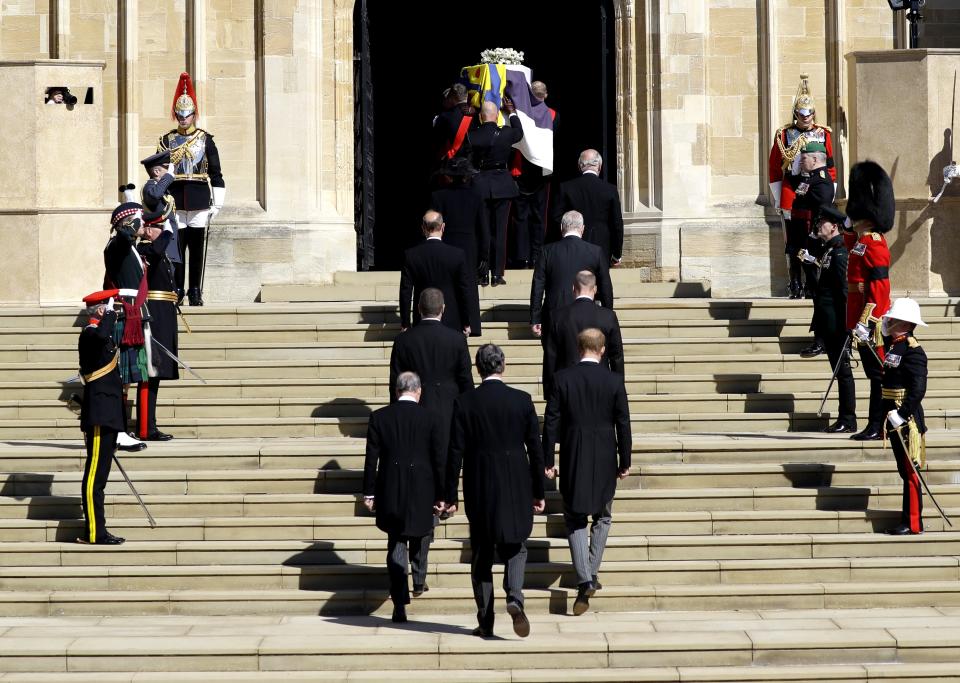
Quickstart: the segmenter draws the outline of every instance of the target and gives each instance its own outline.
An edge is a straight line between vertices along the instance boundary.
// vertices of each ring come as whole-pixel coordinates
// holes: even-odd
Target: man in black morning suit
[[[620,327],[615,311],[595,305],[597,286],[596,277],[591,271],[580,271],[576,276],[573,288],[575,300],[553,312],[550,334],[545,335],[543,383],[545,394],[549,394],[552,377],[558,371],[575,365],[580,362],[580,352],[577,339],[580,332],[589,328],[599,329],[607,340],[606,351],[601,359],[601,365],[624,377],[624,355]]]
[[[372,413],[368,425],[363,490],[365,507],[376,514],[377,527],[388,534],[387,567],[390,578],[390,594],[394,604],[392,620],[401,623],[407,620],[405,607],[410,601],[407,573],[408,553],[415,580],[423,581],[427,571],[426,545],[422,541],[432,533],[434,516],[444,509],[443,494],[444,485],[445,445],[441,443],[437,421],[433,414],[418,405],[421,394],[421,382],[415,373],[406,372],[399,375],[395,386],[397,401]]]
[[[463,250],[443,243],[444,223],[442,215],[432,210],[425,213],[422,224],[426,241],[405,251],[399,290],[399,303],[402,330],[409,329],[411,318],[411,300],[418,301],[422,291],[429,287],[437,288],[443,293],[445,305],[442,322],[453,329],[469,334],[471,330],[469,323],[468,286],[465,257]],[[419,322],[420,317],[419,310],[414,310],[413,323]]]
[[[604,307],[613,309],[613,292],[607,264],[599,247],[586,242],[581,238],[584,230],[582,215],[575,210],[564,214],[561,221],[562,239],[545,246],[535,267],[531,289],[531,326],[534,336],[541,337],[551,329],[551,312],[573,301],[573,284],[578,271],[587,270],[596,274],[598,285],[597,298]]]
[[[564,515],[574,568],[577,574],[578,592],[572,612],[578,617],[589,608],[589,599],[599,587],[598,573],[611,523],[612,504],[618,480],[628,477],[631,463],[631,430],[628,401],[622,377],[601,366],[605,339],[598,329],[586,329],[577,336],[582,359],[579,364],[556,373],[547,401],[543,430],[543,449],[549,478],[557,475],[554,466],[555,444],[560,443],[560,489],[564,505]],[[588,539],[587,527],[588,515],[593,517]]]
[[[585,226],[584,239],[589,242],[600,246],[604,253],[605,262],[616,265],[621,262],[624,232],[621,203],[616,186],[598,177],[602,167],[602,158],[596,150],[588,149],[581,153],[577,162],[582,176],[561,184],[558,200],[555,206],[555,216],[560,217],[565,211],[578,210],[583,216]]]
[[[476,353],[476,367],[482,379],[480,386],[462,395],[456,400],[448,457],[446,497],[450,514],[457,510],[459,477],[462,465],[464,502],[469,523],[472,558],[471,575],[479,625],[473,634],[483,637],[493,636],[494,619],[492,567],[495,552],[505,564],[504,587],[507,597],[507,611],[512,616],[514,632],[521,637],[528,636],[530,627],[523,608],[523,582],[527,553],[525,542],[532,530],[533,514],[544,510],[544,466],[538,434],[537,416],[530,395],[506,385],[501,378],[505,367],[504,353],[495,344],[484,344]]]
[[[486,223],[490,232],[490,254],[484,257],[492,271],[491,285],[507,284],[503,277],[506,259],[507,229],[511,200],[519,194],[518,186],[508,167],[513,150],[513,145],[523,139],[523,131],[512,102],[504,98],[503,112],[509,116],[509,126],[498,127],[499,111],[494,103],[487,101],[482,104],[480,115],[481,125],[468,133],[467,140],[473,164],[480,171],[474,182],[477,192],[483,200],[486,213]],[[480,284],[486,284],[484,277]]]

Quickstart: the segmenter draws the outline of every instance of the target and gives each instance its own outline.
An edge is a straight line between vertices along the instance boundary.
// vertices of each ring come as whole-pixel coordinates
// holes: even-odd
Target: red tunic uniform
[[[827,165],[831,180],[836,183],[836,169],[833,162],[833,148],[830,128],[815,124],[810,130],[801,131],[793,124],[778,129],[769,157],[769,182],[779,209],[791,211],[794,197],[793,189],[789,183],[784,183],[785,175],[790,174],[799,175],[799,151],[807,142],[819,142],[825,145],[827,152]],[[789,160],[784,155],[784,151],[792,156]],[[801,135],[805,139],[801,142],[797,142]]]
[[[847,329],[853,329],[859,321],[865,306],[871,303],[875,305],[871,313],[869,321],[879,325],[880,318],[890,308],[890,293],[889,270],[891,258],[887,242],[882,234],[871,232],[865,232],[850,251],[847,271],[848,287],[847,312]]]

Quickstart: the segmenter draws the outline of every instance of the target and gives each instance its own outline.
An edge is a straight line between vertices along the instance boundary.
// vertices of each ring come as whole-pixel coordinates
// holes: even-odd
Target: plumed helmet
[[[801,73],[799,86],[794,100],[793,113],[799,113],[805,116],[810,114],[814,114],[816,110],[815,102],[809,88],[809,76],[805,73]]]
[[[196,96],[191,78],[188,72],[183,72],[180,76],[175,92],[171,112],[172,117],[176,119],[178,113],[184,115],[194,114],[199,115]]]
[[[851,169],[848,186],[848,202],[845,210],[852,221],[868,220],[874,224],[874,232],[885,233],[892,229],[895,216],[895,197],[891,179],[881,166],[870,160],[855,164]]]

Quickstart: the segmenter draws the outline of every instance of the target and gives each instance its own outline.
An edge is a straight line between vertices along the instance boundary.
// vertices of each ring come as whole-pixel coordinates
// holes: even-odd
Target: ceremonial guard
[[[118,366],[123,385],[123,399],[125,403],[129,385],[148,381],[150,356],[147,350],[149,327],[144,325],[145,304],[148,291],[145,265],[136,248],[137,239],[146,234],[142,205],[132,201],[132,188],[123,188],[126,200],[113,211],[111,222],[114,233],[104,251],[104,263],[105,267],[104,290],[117,289],[117,302],[123,308],[113,329],[114,340],[119,349]],[[126,450],[141,450],[147,446],[135,439],[124,429],[118,437],[119,448]],[[157,219],[157,213],[151,212],[146,219],[151,220]],[[129,412],[124,408],[124,418]]]
[[[827,167],[826,147],[820,142],[809,142],[801,150],[799,173],[788,175],[788,183],[794,196],[790,219],[786,221],[787,229],[787,239],[785,249],[789,261],[790,299],[813,298],[816,286],[817,267],[815,260],[822,252],[822,243],[816,238],[814,220],[823,205],[832,203],[834,199],[834,184]],[[804,249],[811,260],[805,261],[799,254]]]
[[[122,392],[123,386],[118,365],[120,353],[113,336],[118,316],[113,309],[114,300],[106,293],[102,292],[86,298],[85,302],[92,306],[88,323],[80,334],[78,343],[79,371],[84,388],[80,417],[80,427],[84,434],[87,454],[81,488],[81,497],[85,520],[84,532],[77,540],[81,543],[104,545],[121,545],[125,539],[110,534],[106,528],[104,512],[104,492],[116,446],[118,433],[123,432],[125,423]]]
[[[787,223],[791,218],[795,193],[787,176],[800,174],[800,153],[809,142],[816,142],[824,145],[826,156],[826,169],[832,183],[836,183],[836,170],[834,165],[832,136],[831,129],[816,122],[816,114],[815,103],[810,92],[807,73],[802,75],[793,106],[793,121],[777,130],[769,157],[769,182],[775,206],[782,215],[786,233]]]
[[[851,170],[846,210],[853,227],[861,235],[849,254],[848,273],[847,328],[853,330],[863,369],[870,382],[870,396],[868,422],[864,429],[850,438],[857,440],[880,440],[882,436],[883,415],[881,394],[882,366],[884,351],[879,321],[889,308],[891,287],[889,279],[890,253],[884,234],[893,227],[895,204],[892,182],[886,172],[875,162],[867,161],[856,164]]]
[[[851,433],[856,431],[856,406],[855,385],[846,346],[849,335],[846,325],[848,253],[840,230],[847,217],[831,203],[820,208],[816,223],[816,234],[823,244],[822,256],[815,260],[815,266],[819,271],[813,303],[814,311],[811,329],[824,346],[832,370],[836,369],[836,378],[839,394],[839,408],[835,422],[824,430],[829,433]]]
[[[161,380],[179,379],[179,369],[177,363],[168,354],[178,355],[178,332],[177,325],[178,299],[174,264],[170,261],[170,246],[175,240],[175,232],[170,220],[174,210],[173,201],[160,197],[157,215],[147,222],[144,239],[139,242],[138,251],[147,266],[147,308],[150,315],[149,319],[151,342],[151,367],[148,381],[138,383],[137,415],[138,435],[141,440],[166,441],[172,439],[172,435],[159,431],[157,427],[156,414],[157,397]],[[161,152],[146,159],[142,163],[149,170],[164,162],[164,157],[168,158],[169,152]],[[163,175],[164,182],[173,177],[168,174]]]
[[[888,532],[894,535],[920,534],[923,530],[922,515],[922,491],[917,469],[925,466],[925,434],[927,430],[921,403],[926,391],[927,379],[927,357],[912,333],[917,326],[925,326],[917,302],[907,297],[895,300],[882,321],[883,333],[888,339],[882,384],[883,410],[886,414],[892,448],[903,484],[901,524]]]
[[[175,179],[175,166],[171,164],[169,150],[154,154],[141,162],[145,168],[149,177],[141,189],[141,202],[145,209],[152,212],[160,209],[163,213],[163,222],[169,224],[173,233],[167,247],[167,256],[174,269],[175,275],[175,288],[178,294],[178,300],[182,300],[184,293],[182,289],[177,289],[183,280],[183,266],[178,239],[179,225],[177,221],[175,200],[168,190]]]
[[[160,138],[157,151],[168,151],[175,170],[175,179],[169,189],[176,206],[176,214],[180,232],[178,236],[182,261],[189,270],[187,296],[191,306],[203,306],[202,292],[207,232],[210,223],[222,209],[225,197],[225,185],[221,170],[218,150],[211,134],[195,125],[198,112],[197,100],[189,74],[182,73],[175,93],[172,114],[178,123],[177,127]],[[184,282],[182,273],[177,289],[183,290]]]

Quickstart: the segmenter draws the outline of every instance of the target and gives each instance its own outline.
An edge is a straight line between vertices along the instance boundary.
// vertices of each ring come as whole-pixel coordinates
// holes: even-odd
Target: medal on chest
[[[896,354],[888,353],[885,357],[884,362],[884,366],[895,368],[899,367],[903,356]]]
[[[851,251],[851,254],[858,256],[864,256],[866,249],[866,244],[862,243],[858,243]]]

